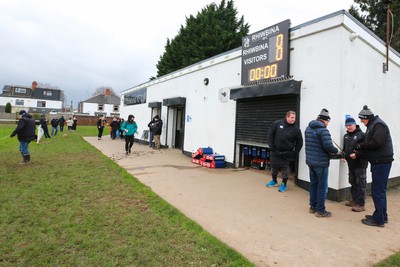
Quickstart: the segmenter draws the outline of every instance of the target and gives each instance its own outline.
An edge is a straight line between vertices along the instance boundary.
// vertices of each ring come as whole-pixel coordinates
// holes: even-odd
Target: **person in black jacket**
[[[353,153],[353,147],[357,144],[363,142],[365,138],[365,135],[360,128],[356,123],[354,119],[350,117],[346,119],[345,124],[347,132],[344,136],[343,149],[348,166],[349,183],[351,184],[351,193],[352,199],[346,202],[346,206],[352,207],[352,211],[359,212],[364,211],[365,209],[366,181],[366,169],[368,164],[367,160],[360,158],[353,159],[349,156]]]
[[[118,118],[116,117],[115,116],[110,124],[111,130],[111,139],[114,140],[115,140],[117,136],[117,132],[119,129],[120,125],[118,121]]]
[[[102,140],[102,136],[103,132],[105,126],[107,126],[107,122],[103,115],[100,115],[100,116],[97,122],[98,134],[98,140]]]
[[[153,147],[154,134],[153,129],[154,131],[155,117],[153,117],[151,121],[148,124],[150,136],[149,137],[149,147]],[[156,116],[158,116],[157,114]]]
[[[26,164],[30,162],[30,154],[28,149],[29,145],[30,142],[36,139],[35,129],[36,131],[35,121],[32,117],[32,115],[25,112],[27,111],[23,110],[22,110],[18,113],[20,118],[17,126],[10,136],[11,138],[15,136],[16,135],[18,135],[18,139],[20,143],[19,150],[21,152],[23,159],[21,163],[22,164]]]
[[[75,117],[73,117],[73,122],[72,129],[74,132],[77,128],[77,118]]]
[[[42,128],[44,136],[46,137],[44,138],[50,138],[49,132],[48,131],[47,120],[44,114],[42,114],[40,119],[39,122]]]
[[[270,151],[270,158],[272,181],[265,185],[268,187],[273,187],[278,186],[277,178],[279,170],[283,169],[282,178],[283,178],[281,186],[278,191],[284,193],[287,189],[287,182],[290,171],[291,162],[294,162],[296,156],[303,146],[303,139],[299,127],[295,125],[296,115],[295,111],[287,111],[285,119],[275,121],[271,126],[269,131],[268,140]]]
[[[52,120],[51,119],[50,123],[52,126],[52,130],[51,135],[55,135],[53,136],[57,135],[58,129],[59,121],[57,117],[58,116],[54,116]]]
[[[388,222],[387,205],[386,191],[388,179],[392,164],[393,158],[393,147],[392,140],[389,128],[385,122],[377,116],[365,105],[358,115],[361,121],[367,128],[364,142],[356,144],[354,148],[355,152],[350,155],[351,159],[364,158],[370,162],[372,178],[371,191],[375,209],[374,213],[371,215],[366,215],[364,220],[362,218],[362,223],[369,226],[373,226],[384,227],[384,224]]]
[[[159,117],[157,114],[154,118],[153,128],[154,140],[155,145],[155,149],[159,150],[161,145],[160,142],[160,137],[162,132],[162,128],[163,122]]]
[[[63,130],[65,123],[65,119],[62,115],[59,120],[59,124],[60,132],[63,132]]]

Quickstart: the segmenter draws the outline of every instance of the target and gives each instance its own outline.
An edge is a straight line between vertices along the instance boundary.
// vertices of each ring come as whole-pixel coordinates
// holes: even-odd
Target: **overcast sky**
[[[75,108],[79,101],[89,99],[98,87],[109,86],[117,93],[147,81],[152,76],[157,74],[156,65],[163,52],[167,38],[175,38],[181,25],[185,25],[185,16],[196,15],[199,10],[214,1],[200,0],[162,0],[150,1],[120,0],[0,0],[0,90],[6,85],[19,85],[30,86],[33,81],[58,87],[64,91],[68,104],[72,101]],[[243,15],[246,22],[250,24],[250,34],[287,19],[291,19],[292,27],[343,9],[348,10],[354,0],[289,0],[285,1],[267,0],[235,0],[235,6],[239,12],[239,16]],[[219,4],[220,0],[214,2]]]

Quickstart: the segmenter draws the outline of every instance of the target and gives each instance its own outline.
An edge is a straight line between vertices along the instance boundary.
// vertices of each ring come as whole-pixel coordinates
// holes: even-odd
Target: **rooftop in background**
[[[38,87],[34,88],[28,86],[12,85],[6,85],[3,87],[3,91],[0,95],[0,97],[8,97],[29,98],[34,99],[49,100],[62,101],[63,95],[63,91],[59,89],[43,88]]]
[[[107,89],[106,89],[104,94],[99,94],[93,97],[86,100],[80,102],[91,103],[95,103],[105,105],[103,104],[118,105],[120,104],[120,97],[113,95],[111,95],[111,90]]]

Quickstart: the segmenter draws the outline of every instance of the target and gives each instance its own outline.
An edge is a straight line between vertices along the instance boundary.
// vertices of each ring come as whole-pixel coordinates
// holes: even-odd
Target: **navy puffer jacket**
[[[31,114],[27,113],[25,113],[19,121],[17,126],[16,128],[11,135],[11,137],[18,135],[18,140],[21,141],[29,142],[35,140],[36,138],[35,130],[36,130],[35,120],[33,118]]]
[[[338,149],[333,145],[330,133],[326,126],[321,121],[317,120],[312,120],[309,124],[305,131],[305,141],[306,163],[307,165],[315,167],[329,167],[330,162],[329,153],[337,153]]]

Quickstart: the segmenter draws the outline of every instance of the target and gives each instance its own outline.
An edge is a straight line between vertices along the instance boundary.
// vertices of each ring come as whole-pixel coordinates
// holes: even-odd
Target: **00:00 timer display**
[[[249,80],[252,81],[256,81],[262,79],[267,79],[277,77],[277,64],[271,64],[273,65],[269,65],[262,67],[255,68],[250,70],[249,73]]]

